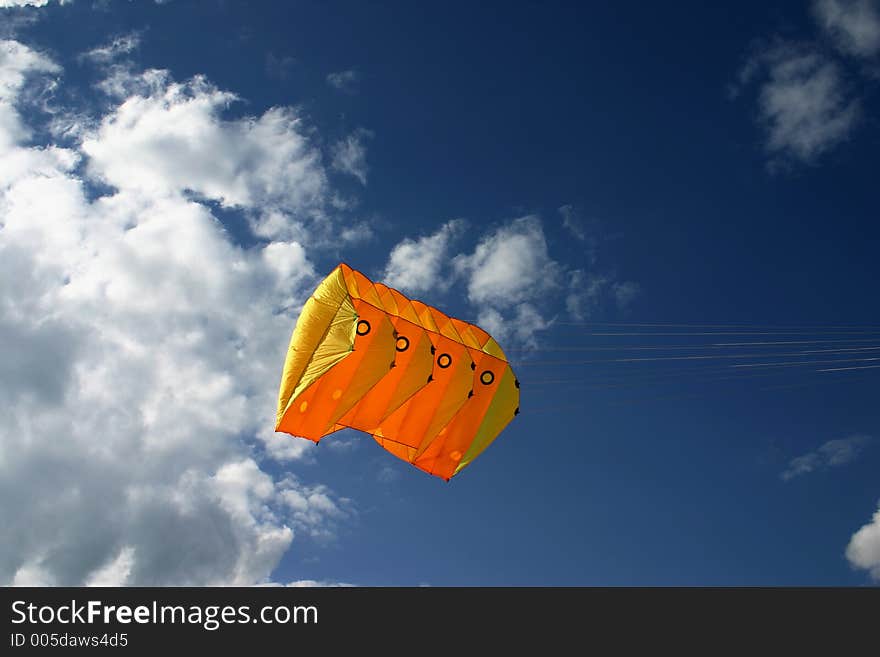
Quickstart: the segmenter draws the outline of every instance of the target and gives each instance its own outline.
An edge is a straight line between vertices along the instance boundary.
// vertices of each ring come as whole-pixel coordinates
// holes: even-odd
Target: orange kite
[[[501,348],[489,334],[472,324],[453,318],[380,283],[376,283],[342,263],[323,280],[306,303],[295,325],[283,371],[275,430],[318,442],[322,437],[346,427],[370,433],[384,449],[428,473],[449,480],[486,449],[519,411],[519,384]]]

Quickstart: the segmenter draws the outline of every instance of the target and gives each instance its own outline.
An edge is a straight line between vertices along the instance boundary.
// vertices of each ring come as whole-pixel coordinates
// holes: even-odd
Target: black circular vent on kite
[[[452,357],[447,353],[443,353],[438,357],[437,362],[438,366],[442,369],[447,369],[452,363]]]
[[[396,351],[401,352],[406,351],[409,347],[410,343],[408,339],[404,336],[398,336],[396,342]]]
[[[491,385],[494,381],[494,373],[490,371],[486,370],[481,373],[480,378],[481,383],[485,385]]]
[[[364,320],[358,320],[356,331],[358,335],[363,336],[367,335],[370,331],[371,327],[368,321]]]

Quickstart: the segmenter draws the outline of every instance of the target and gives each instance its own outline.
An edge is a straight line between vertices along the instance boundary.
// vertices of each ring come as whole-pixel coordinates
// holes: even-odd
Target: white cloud
[[[815,450],[792,459],[785,470],[780,475],[784,481],[788,481],[795,477],[816,471],[847,464],[855,460],[870,440],[869,436],[859,435],[854,435],[846,438],[830,440],[825,443]]]
[[[338,582],[334,582],[310,580],[300,580],[288,583],[284,586],[297,588],[304,587],[312,588],[317,587],[350,587],[354,586],[353,584]]]
[[[337,432],[331,440],[325,441],[329,450],[341,453],[351,452],[358,449],[361,445],[364,434],[352,430],[348,432]],[[346,433],[354,435],[346,435]],[[322,448],[324,444],[322,441]]]
[[[132,568],[135,562],[134,548],[130,546],[124,546],[115,557],[89,575],[85,582],[85,586],[108,587],[118,587],[125,586],[130,576]]]
[[[830,35],[840,49],[847,53],[862,57],[871,57],[880,52],[880,9],[876,0],[817,0],[814,4],[814,13],[819,23]]]
[[[295,478],[288,478],[285,482],[288,486],[281,494],[281,501],[287,510],[295,528],[314,538],[329,539],[335,535],[335,527],[337,523],[350,517],[353,513],[351,500],[343,498],[334,500],[331,491],[324,485],[310,486],[303,486]]]
[[[549,256],[547,244],[539,218],[532,214],[512,221],[481,239],[472,255],[456,257],[456,268],[468,277],[468,294],[470,301],[476,304],[486,303],[499,308],[511,308],[522,302],[536,299],[557,287],[561,270],[560,265]]]
[[[468,299],[477,309],[479,322],[498,340],[513,337],[527,345],[534,344],[534,333],[549,325],[550,321],[541,319],[534,305],[559,289],[563,267],[550,257],[547,243],[540,220],[537,216],[529,215],[511,221],[481,238],[472,254],[455,256],[454,262],[455,272],[466,280]]]
[[[431,290],[447,290],[451,282],[449,274],[444,268],[446,264],[448,251],[452,241],[461,235],[465,228],[465,222],[459,218],[445,223],[435,233],[415,239],[406,238],[396,245],[391,252],[383,274],[382,280],[392,287],[408,293],[421,293]]]
[[[13,144],[29,138],[31,134],[30,127],[24,124],[15,105],[25,100],[23,90],[26,80],[36,75],[60,72],[60,68],[47,57],[12,40],[1,40],[0,45],[0,152],[11,148]],[[5,163],[0,162],[0,169],[8,176],[12,175],[12,171],[16,168],[10,160]],[[11,157],[15,153],[9,152],[3,157]]]
[[[811,163],[848,138],[861,117],[860,101],[849,92],[840,67],[834,62],[812,49],[782,43],[766,49],[750,60],[741,72],[740,78],[743,85],[757,78],[761,78],[758,96],[759,119],[766,131],[766,149],[777,164],[789,160]]]
[[[27,6],[40,7],[48,5],[51,0],[0,0],[0,8],[6,8]],[[72,0],[58,0],[59,4],[65,4]]]
[[[354,244],[366,242],[372,239],[374,236],[373,230],[367,222],[358,222],[346,225],[341,231],[339,235],[343,242],[349,244]]]
[[[409,294],[446,291],[454,284],[464,284],[467,299],[472,305],[476,323],[502,343],[514,342],[519,345],[535,347],[537,334],[550,326],[553,320],[544,317],[541,311],[561,288],[561,280],[568,272],[562,265],[551,258],[541,222],[537,216],[529,215],[511,221],[481,236],[472,253],[462,253],[449,258],[451,244],[465,232],[466,223],[460,219],[449,221],[434,233],[416,239],[406,238],[393,248],[381,279]]]
[[[619,281],[612,275],[569,268],[551,257],[540,217],[529,215],[511,221],[481,237],[472,254],[461,254],[452,259],[456,275],[466,283],[468,299],[475,308],[478,323],[500,341],[510,341],[526,347],[538,347],[536,336],[554,324],[555,317],[547,315],[547,309],[562,299],[569,314],[579,321],[600,310],[611,308],[624,309],[640,291],[636,283]],[[576,223],[573,208],[563,205],[559,210],[565,220],[572,219],[568,230],[583,231],[584,239],[589,238],[580,222]],[[591,251],[589,259],[593,265],[596,257]]]
[[[310,580],[300,580],[284,583],[272,582],[261,584],[258,586],[271,587],[278,587],[305,588],[328,587],[351,587],[356,585],[347,583],[316,580]]]
[[[341,172],[351,175],[359,180],[362,185],[366,185],[368,169],[366,161],[366,147],[363,141],[371,135],[368,131],[359,130],[334,144],[332,148],[332,167]]]
[[[131,32],[114,38],[110,42],[83,53],[82,58],[98,63],[104,64],[112,61],[135,50],[139,47],[141,39],[140,33],[136,32]]]
[[[853,566],[866,570],[874,580],[880,581],[880,509],[874,513],[872,520],[853,534],[846,549],[846,557]]]
[[[261,465],[266,458],[300,459],[308,443],[272,433],[279,372],[297,309],[318,279],[302,243],[283,239],[247,249],[236,245],[201,198],[260,209],[263,202],[292,211],[322,193],[323,174],[291,111],[280,107],[253,119],[225,120],[218,113],[231,96],[198,79],[178,84],[161,74],[148,78],[149,94],[136,90],[98,121],[79,147],[34,146],[27,143],[37,114],[17,111],[33,76],[59,72],[46,57],[18,43],[0,45],[0,338],[7,349],[0,365],[0,516],[4,521],[4,540],[0,546],[0,584],[251,584],[266,581],[297,534],[325,539],[354,510],[324,486],[304,484],[292,476],[273,477]],[[112,184],[114,192],[94,199],[94,179]]]
[[[537,348],[538,344],[536,337],[539,332],[545,330],[551,326],[554,321],[545,319],[531,303],[521,303],[505,315],[494,308],[490,307],[478,311],[478,324],[487,331],[497,340],[503,343],[509,340],[526,347]]]
[[[236,98],[233,94],[219,90],[201,76],[184,83],[171,82],[166,72],[150,71],[144,75],[128,78],[118,88],[134,93],[102,120],[98,131],[83,142],[90,175],[120,190],[160,196],[190,192],[227,206],[270,208],[301,214],[317,211],[325,198],[326,178],[319,153],[300,132],[300,120],[290,108],[274,107],[259,117],[225,120],[220,115]]]
[[[326,79],[328,84],[335,89],[345,93],[352,94],[356,92],[358,83],[360,79],[360,75],[355,69],[329,73]]]

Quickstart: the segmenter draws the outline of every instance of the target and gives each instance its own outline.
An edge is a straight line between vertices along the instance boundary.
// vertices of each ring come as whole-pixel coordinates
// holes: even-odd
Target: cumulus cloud
[[[846,438],[830,440],[815,450],[799,456],[790,461],[787,468],[779,475],[784,481],[816,471],[847,464],[855,460],[870,441],[869,436],[859,435],[854,435]]]
[[[456,261],[457,270],[467,276],[469,300],[476,304],[486,303],[499,308],[511,308],[520,303],[538,298],[557,287],[561,271],[560,265],[549,256],[547,242],[538,216],[530,215],[516,219],[483,237],[477,245],[473,254],[457,256]]]
[[[822,28],[831,36],[835,43],[843,52],[860,57],[871,57],[880,52],[880,7],[876,0],[817,0],[813,6],[815,16]]]
[[[572,273],[551,257],[540,217],[529,215],[508,222],[480,236],[473,250],[450,257],[451,245],[465,233],[467,223],[460,219],[449,221],[432,234],[403,240],[393,248],[382,276],[389,284],[411,294],[448,291],[454,285],[464,285],[466,298],[473,307],[475,321],[497,339],[528,346],[536,346],[535,336],[553,323],[541,312],[563,287],[563,279]]]
[[[332,148],[332,167],[336,170],[350,175],[358,179],[362,185],[366,185],[368,168],[366,161],[366,147],[363,141],[371,135],[367,130],[359,130],[334,144]]]
[[[453,261],[457,275],[465,280],[468,299],[478,310],[478,321],[498,339],[514,338],[526,344],[532,344],[535,332],[546,328],[551,323],[541,318],[535,305],[559,289],[564,268],[550,256],[540,218],[533,214],[515,219],[482,237],[471,254],[459,254]]]
[[[850,92],[839,65],[813,49],[789,43],[779,43],[756,54],[741,71],[740,81],[745,85],[758,79],[758,115],[766,136],[766,149],[776,164],[790,161],[813,163],[821,156],[849,138],[861,117],[861,102]]]
[[[0,365],[0,504],[5,538],[0,548],[0,584],[100,584],[151,585],[254,584],[267,579],[296,536],[326,539],[355,510],[323,485],[309,485],[292,476],[272,476],[263,465],[269,459],[301,459],[305,443],[272,433],[278,372],[296,311],[318,279],[302,242],[278,239],[246,249],[233,242],[205,200],[254,208],[265,202],[290,213],[317,196],[325,185],[316,154],[297,130],[298,120],[290,110],[278,107],[252,119],[226,120],[219,113],[232,97],[199,78],[176,84],[164,73],[143,77],[76,145],[34,144],[29,141],[37,114],[18,110],[29,86],[60,70],[47,57],[17,42],[0,43],[0,337],[8,349]],[[99,196],[97,182],[111,186]]]
[[[552,257],[541,219],[536,215],[528,215],[510,221],[482,235],[478,240],[472,253],[462,253],[451,259],[454,279],[465,286],[467,299],[474,308],[477,322],[499,340],[512,342],[527,347],[537,347],[537,335],[552,326],[556,318],[553,309],[563,302],[570,316],[579,320],[601,310],[626,308],[639,291],[636,283],[618,281],[615,276],[568,267]],[[422,266],[431,268],[425,255],[434,252],[433,245],[426,240],[420,243],[403,243],[409,248],[400,254],[418,272]],[[564,219],[576,217],[569,205],[559,209]],[[584,239],[590,241],[585,229],[578,221],[569,228],[583,231]],[[591,264],[595,264],[595,255],[590,245],[589,258]]]
[[[357,87],[360,79],[359,73],[355,70],[345,70],[328,74],[326,79],[328,84],[333,88],[344,93],[353,94],[357,91]]]
[[[505,339],[513,341],[517,344],[533,347],[537,347],[536,334],[552,326],[552,320],[545,319],[539,311],[530,303],[521,303],[505,314],[492,307],[485,308],[478,311],[477,323],[497,339]]]
[[[432,290],[447,290],[451,282],[450,274],[445,268],[451,243],[463,233],[466,223],[459,218],[445,223],[435,233],[415,239],[406,238],[395,246],[390,253],[382,278],[388,285],[408,293],[420,293]]]
[[[258,117],[227,120],[220,115],[237,98],[232,94],[218,89],[201,76],[180,84],[171,80],[165,71],[150,71],[143,75],[130,78],[118,90],[130,93],[101,123],[97,131],[83,142],[82,149],[88,157],[89,175],[120,190],[159,196],[189,192],[229,207],[277,208],[283,211],[304,213],[316,209],[325,198],[326,180],[319,153],[299,130],[300,119],[290,108],[273,107]]]
[[[846,549],[846,556],[850,563],[855,567],[867,570],[874,580],[880,581],[880,508],[874,514],[872,520],[853,534]]]

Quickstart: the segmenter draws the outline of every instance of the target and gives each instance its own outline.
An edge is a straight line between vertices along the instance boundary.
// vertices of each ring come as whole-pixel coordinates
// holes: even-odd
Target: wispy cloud
[[[830,440],[819,447],[815,450],[794,458],[789,462],[788,466],[780,475],[781,479],[788,481],[796,477],[808,474],[815,471],[845,465],[855,460],[871,440],[867,435],[854,435],[846,438]]]
[[[332,157],[332,167],[336,170],[350,175],[356,178],[362,185],[366,185],[368,169],[366,158],[367,149],[364,142],[372,135],[369,131],[360,129],[340,140],[334,144],[331,151]]]
[[[366,242],[374,238],[374,233],[369,223],[364,221],[349,224],[342,228],[339,236],[344,244],[356,244]]]
[[[849,138],[861,117],[861,102],[850,89],[839,65],[811,47],[792,43],[777,43],[756,53],[741,71],[740,83],[745,86],[753,82],[758,84],[758,118],[766,137],[765,146],[774,167],[792,162],[814,163],[822,156]]]
[[[379,469],[376,477],[379,482],[383,484],[389,484],[397,481],[400,477],[400,471],[386,464],[383,464]]]
[[[795,164],[812,164],[850,138],[863,119],[863,103],[859,83],[860,74],[877,75],[864,66],[849,66],[852,62],[823,45],[823,39],[815,36],[797,41],[779,38],[769,39],[755,49],[739,72],[737,82],[730,87],[731,98],[739,97],[748,87],[757,87],[757,119],[763,130],[771,171]],[[838,51],[865,60],[880,53],[880,0],[813,0],[811,13],[818,28],[818,36],[827,36]]]
[[[821,27],[829,34],[836,44],[843,52],[860,57],[871,57],[880,53],[880,3],[876,0],[817,0],[813,6],[814,14]]]
[[[571,272],[569,278],[569,286],[566,298],[566,309],[574,320],[583,321],[609,309],[624,311],[627,310],[640,293],[641,289],[637,283],[630,281],[618,281],[611,274],[601,273],[589,273],[579,269]]]
[[[268,77],[282,81],[288,80],[296,64],[296,59],[288,55],[278,55],[270,52],[266,54],[265,67],[266,73]]]
[[[130,33],[118,36],[110,41],[110,42],[92,49],[82,54],[81,58],[97,63],[105,64],[115,60],[124,55],[126,55],[138,48],[141,42],[141,32],[130,32]]]
[[[587,239],[587,233],[586,228],[572,205],[567,204],[557,208],[563,220],[563,227],[571,233],[578,241],[583,242]]]
[[[333,72],[327,75],[326,80],[331,87],[341,92],[349,94],[353,94],[357,92],[360,79],[360,75],[357,71],[352,69],[337,72]]]

